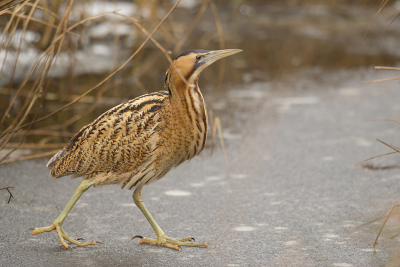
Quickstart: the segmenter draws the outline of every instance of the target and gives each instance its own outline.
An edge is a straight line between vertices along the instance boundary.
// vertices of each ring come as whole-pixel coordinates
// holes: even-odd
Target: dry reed
[[[374,253],[376,253],[376,245],[378,244],[378,240],[381,235],[383,230],[389,219],[392,216],[395,209],[400,206],[400,205],[393,205],[388,215],[377,218],[367,222],[357,227],[358,228],[380,220],[385,219],[379,231],[373,244]],[[400,149],[396,146],[390,144],[379,139],[376,140],[380,142],[394,150],[395,151],[375,156],[363,161],[363,162],[379,157],[395,153],[399,153]],[[388,2],[388,0],[382,0],[378,10],[373,18],[370,23],[365,33],[366,36],[368,30],[377,16]],[[381,79],[364,82],[365,84],[372,83],[382,82],[395,80],[399,80],[400,77],[392,77],[390,78]],[[392,70],[399,71],[400,69],[395,67],[375,66],[375,69],[384,70]],[[383,120],[393,121],[400,124],[400,119],[385,119]],[[400,16],[400,12],[389,24],[386,28],[387,28]],[[396,235],[391,237],[393,238],[399,235]],[[398,261],[397,264],[398,266]]]

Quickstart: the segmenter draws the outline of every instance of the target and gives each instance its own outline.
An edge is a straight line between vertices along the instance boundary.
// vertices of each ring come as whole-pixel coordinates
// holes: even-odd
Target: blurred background
[[[0,27],[2,32],[0,60],[1,64],[0,79],[0,161],[6,162],[30,155],[48,156],[67,142],[79,129],[110,108],[122,102],[148,92],[163,90],[163,79],[169,63],[162,51],[150,40],[123,69],[111,77],[101,86],[83,97],[76,103],[60,111],[56,111],[73,101],[105,79],[125,62],[138,48],[147,37],[126,15],[135,19],[150,33],[176,2],[167,0],[137,1],[42,1],[2,1]],[[281,1],[216,1],[182,0],[174,11],[153,36],[173,58],[186,50],[198,48],[207,49],[239,48],[245,50],[241,54],[214,65],[201,76],[201,88],[209,107],[218,115],[234,112],[226,104],[220,92],[229,91],[236,86],[240,87],[259,82],[288,81],[287,77],[302,73],[306,70],[319,73],[316,77],[322,79],[326,73],[336,70],[350,71],[357,68],[371,68],[376,65],[395,66],[399,58],[397,45],[398,21],[386,28],[400,11],[400,1],[392,1],[376,16],[381,1],[352,0],[316,1],[299,0]],[[273,90],[294,90],[289,83]],[[33,122],[55,112],[45,120],[20,128],[28,123]],[[74,25],[67,35],[61,32]],[[229,119],[223,123],[229,124]]]
[[[15,196],[8,205],[9,194],[2,189],[0,205],[0,259],[10,265],[32,265],[81,264],[89,266],[131,265],[133,253],[138,266],[184,266],[194,262],[201,266],[399,266],[399,215],[396,211],[383,229],[376,255],[372,246],[391,207],[400,203],[398,154],[361,162],[367,159],[394,150],[374,140],[378,138],[389,144],[398,146],[399,124],[382,120],[390,118],[398,122],[400,109],[397,71],[400,64],[399,25],[400,1],[372,0],[289,0],[285,1],[205,0],[182,0],[152,36],[161,46],[147,40],[146,32],[151,33],[177,2],[168,0],[106,1],[39,0],[19,1],[0,1],[0,186],[15,186],[11,191]],[[211,137],[202,154],[144,191],[148,206],[174,236],[193,234],[200,240],[218,244],[217,248],[186,250],[178,255],[167,250],[126,242],[135,234],[152,233],[131,200],[131,193],[115,187],[106,187],[85,193],[71,216],[71,235],[107,241],[107,248],[100,247],[65,252],[53,234],[20,238],[23,229],[46,225],[57,216],[81,181],[68,179],[52,180],[44,164],[82,127],[113,106],[146,93],[162,90],[169,57],[174,58],[184,51],[197,48],[210,50],[236,48],[244,51],[215,63],[202,73],[199,83],[209,111],[221,118],[226,151],[231,175],[227,172],[220,145],[211,153]],[[377,70],[375,66],[388,66],[393,70]]]

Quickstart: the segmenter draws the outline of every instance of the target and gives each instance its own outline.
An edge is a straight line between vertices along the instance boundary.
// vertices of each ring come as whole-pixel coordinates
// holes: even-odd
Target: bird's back
[[[127,177],[131,176],[135,172],[139,170],[141,166],[146,165],[156,156],[155,152],[158,141],[157,128],[164,127],[162,117],[168,107],[168,92],[162,91],[141,96],[137,98],[116,106],[103,114],[91,123],[82,128],[68,143],[62,150],[52,157],[47,165],[51,170],[52,176],[57,178],[63,176],[68,175],[92,177],[97,176],[103,176],[103,184],[112,183],[121,183],[121,177],[117,178],[123,174]],[[113,180],[107,181],[106,176],[114,176]]]

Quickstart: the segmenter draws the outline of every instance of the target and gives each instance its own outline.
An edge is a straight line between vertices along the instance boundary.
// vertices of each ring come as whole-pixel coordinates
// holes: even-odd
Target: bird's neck
[[[166,81],[166,86],[170,94],[171,107],[175,110],[179,110],[179,113],[184,121],[187,121],[192,133],[197,141],[196,149],[193,150],[193,156],[200,153],[204,146],[207,134],[208,123],[208,119],[206,110],[206,106],[198,85],[198,77],[189,77],[189,86],[175,73],[168,73]]]
[[[169,92],[171,103],[176,108],[182,107],[185,111],[191,106],[190,103],[192,98],[191,95],[192,91],[191,89],[196,87],[198,90],[198,84],[197,79],[191,79],[191,83],[190,85],[189,80],[186,76],[185,79],[187,81],[184,81],[177,71],[171,67],[170,67],[167,73],[165,81],[165,86]]]
[[[174,69],[170,68],[166,76],[165,85],[169,92],[170,96],[171,104],[175,106],[175,108],[179,108],[188,113],[191,109],[195,109],[195,113],[199,113],[203,117],[205,113],[205,105],[204,100],[199,88],[198,83],[198,77],[185,77],[187,81],[184,81],[178,73]]]

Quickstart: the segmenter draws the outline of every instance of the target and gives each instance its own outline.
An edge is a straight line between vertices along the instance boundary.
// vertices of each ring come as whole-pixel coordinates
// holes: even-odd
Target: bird
[[[93,241],[85,242],[69,237],[62,226],[65,219],[82,194],[92,186],[99,187],[106,185],[117,184],[123,189],[134,190],[133,195],[134,202],[146,218],[157,235],[157,239],[135,236],[140,238],[139,243],[162,245],[166,247],[179,250],[181,246],[202,247],[207,247],[209,243],[196,243],[192,237],[180,238],[172,238],[167,236],[151,215],[143,202],[142,195],[142,186],[150,184],[162,178],[172,169],[200,154],[204,148],[207,138],[208,120],[206,106],[198,85],[198,80],[202,71],[213,63],[222,58],[241,52],[243,50],[237,49],[211,50],[196,49],[185,52],[176,57],[166,72],[164,85],[167,90],[146,94],[118,105],[112,108],[84,127],[66,144],[64,148],[54,155],[46,165],[50,170],[52,177],[57,178],[70,175],[74,177],[84,177],[82,182],[65,208],[50,226],[29,229],[35,235],[55,230],[63,246],[68,249],[67,241],[78,246],[95,245],[102,242]]]

